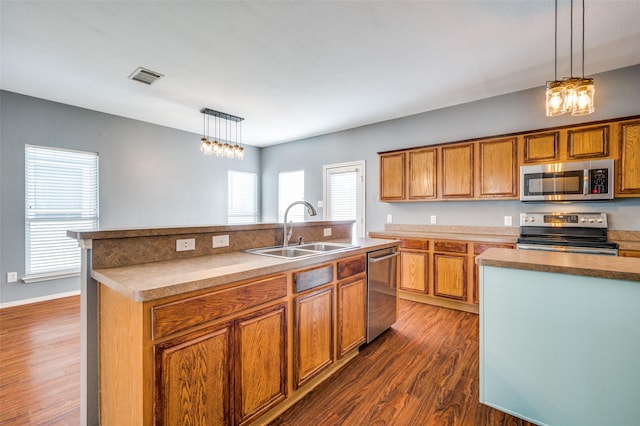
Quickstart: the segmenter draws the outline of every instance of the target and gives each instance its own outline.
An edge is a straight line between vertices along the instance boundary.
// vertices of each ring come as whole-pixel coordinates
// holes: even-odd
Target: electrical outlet
[[[323,233],[324,236],[327,237],[332,235],[332,228],[324,228]]]
[[[323,202],[324,201],[321,200],[317,201],[317,208],[323,208]]]
[[[212,247],[214,248],[225,247],[229,246],[229,235],[220,235],[216,236],[212,236]]]
[[[7,283],[12,283],[17,282],[17,272],[8,272],[7,275]]]
[[[430,218],[430,224],[435,224],[437,223],[437,219],[436,215],[431,215]]]
[[[512,226],[512,216],[504,216],[504,226],[508,227],[511,226]]]
[[[388,214],[386,220],[387,223],[392,223],[392,215],[390,214]]]
[[[180,239],[176,240],[176,251],[188,251],[195,250],[195,238],[190,238],[192,239]]]

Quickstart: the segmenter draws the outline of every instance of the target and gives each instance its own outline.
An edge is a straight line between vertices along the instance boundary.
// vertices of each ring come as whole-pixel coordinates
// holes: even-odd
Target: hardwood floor
[[[477,426],[510,425],[532,425],[530,423],[478,403],[479,371],[479,319],[478,315],[401,300],[400,320],[388,331],[361,351],[359,355],[341,371],[329,379],[270,424],[270,426],[316,425],[469,425]]]
[[[80,303],[79,296],[66,298],[15,307],[0,309],[0,424],[4,426],[13,425],[78,425],[80,420]]]
[[[531,424],[478,403],[478,315],[401,300],[401,317],[394,327],[364,349],[351,363],[274,421],[271,426],[324,425],[465,425],[482,426]],[[79,367],[80,327],[79,296],[0,310],[0,425],[79,425]]]

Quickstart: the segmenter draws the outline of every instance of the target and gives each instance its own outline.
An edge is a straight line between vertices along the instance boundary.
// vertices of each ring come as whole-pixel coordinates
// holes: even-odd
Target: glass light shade
[[[566,89],[562,81],[553,81],[551,82],[547,82],[546,87],[546,116],[556,116],[561,115],[567,112],[565,103],[566,95]]]
[[[574,77],[569,77],[571,78],[566,78],[563,82],[566,91],[565,102],[565,112],[571,113],[573,109],[573,105],[575,104],[576,100],[576,89],[581,79]]]
[[[207,139],[203,137],[202,139],[201,137],[201,144],[200,149],[204,154],[208,156],[213,154],[213,146],[211,142]]]
[[[594,80],[589,78],[590,79],[580,79],[576,85],[574,91],[576,91],[571,113],[574,116],[588,115],[595,111],[594,99],[595,93],[595,87]]]

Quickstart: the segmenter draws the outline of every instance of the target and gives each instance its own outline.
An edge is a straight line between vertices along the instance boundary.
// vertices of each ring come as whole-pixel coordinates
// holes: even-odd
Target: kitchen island
[[[481,273],[480,322],[480,402],[541,425],[633,425],[640,417],[640,334],[637,329],[640,319],[640,259],[607,256],[496,249],[489,249],[477,258]]]
[[[351,245],[344,249],[291,260],[248,253],[246,249],[274,245],[282,241],[282,228],[279,224],[70,232],[69,236],[78,239],[83,250],[83,275],[81,296],[83,332],[81,415],[84,424],[181,424],[187,421],[204,421],[208,424],[239,424],[262,423],[290,406],[354,357],[365,338],[366,316],[366,252],[398,245],[396,240],[351,239],[351,222],[309,222],[295,225],[295,233],[305,240],[344,243]],[[186,252],[176,251],[176,240],[195,239],[195,249]]]

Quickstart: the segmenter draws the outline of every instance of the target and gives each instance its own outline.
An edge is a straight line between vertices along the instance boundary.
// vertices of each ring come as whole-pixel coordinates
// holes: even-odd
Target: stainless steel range
[[[607,233],[608,226],[606,213],[520,213],[520,236],[517,241],[517,248],[521,249],[609,255],[618,256],[618,243],[608,242]]]

